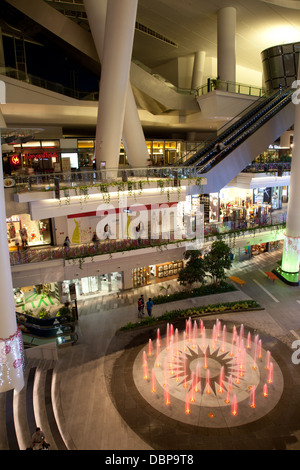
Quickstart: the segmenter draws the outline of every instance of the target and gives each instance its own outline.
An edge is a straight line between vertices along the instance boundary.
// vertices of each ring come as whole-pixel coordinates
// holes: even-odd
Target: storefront
[[[48,245],[52,245],[52,238],[51,219],[31,220],[30,215],[28,214],[21,214],[19,215],[14,215],[6,219],[7,231],[9,250],[13,251],[19,247],[30,247]]]
[[[14,288],[14,296],[16,311],[21,312],[38,312],[42,309],[50,312],[54,312],[54,316],[58,308],[63,305],[60,298],[60,291],[58,282],[52,282],[54,283],[49,283],[27,286],[20,288]]]
[[[148,150],[149,158],[154,165],[160,165],[164,166],[171,165],[178,161],[183,155],[193,150],[198,143],[194,142],[185,142],[181,140],[166,140],[162,139],[160,140],[146,140],[146,145]],[[94,151],[95,141],[91,139],[90,140],[78,139],[78,151],[79,167],[82,168],[87,167],[92,168],[93,166],[95,150]],[[119,161],[120,165],[127,165],[128,163],[125,146],[121,143],[120,150],[120,157]]]
[[[122,290],[122,272],[113,272],[97,276],[92,276],[79,279],[70,280],[66,280],[62,282],[61,291],[61,297],[63,302],[70,302],[71,299],[70,294],[70,286],[75,286],[76,298],[78,300],[86,298],[93,295],[106,295],[112,293],[118,292]]]
[[[287,199],[287,187],[275,186],[277,187],[267,187],[250,189],[236,188],[225,188],[220,191],[220,222],[234,222],[247,219],[249,220],[257,218],[261,219],[265,216],[269,215],[271,211],[275,210],[282,209],[283,198]]]
[[[34,173],[46,173],[55,171],[60,172],[60,151],[59,140],[55,140],[51,141],[32,141],[21,144],[12,144],[14,150],[4,155],[3,162],[4,174],[16,176],[21,173],[25,173],[29,174]]]
[[[133,287],[139,287],[168,280],[177,279],[179,271],[183,268],[183,260],[174,261],[155,265],[152,265],[134,268],[132,272]]]
[[[234,248],[231,250],[232,256],[233,261],[242,261],[250,259],[254,256],[257,256],[264,253],[268,252],[272,252],[276,250],[281,249],[281,240],[276,240],[276,241],[246,246],[242,248]]]
[[[235,222],[244,220],[252,217],[253,199],[253,190],[248,189],[236,188],[225,188],[220,191],[219,196],[220,200],[219,215],[220,213],[219,220],[222,222]]]

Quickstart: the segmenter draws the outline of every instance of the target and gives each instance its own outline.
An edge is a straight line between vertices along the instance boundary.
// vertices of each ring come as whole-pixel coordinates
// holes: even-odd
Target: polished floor
[[[275,252],[258,256],[249,261],[234,265],[230,273],[237,275],[246,281],[243,287],[232,293],[182,301],[173,304],[156,306],[153,313],[158,315],[169,309],[187,307],[202,303],[216,303],[222,300],[231,300],[251,297],[259,301],[265,309],[261,311],[222,315],[222,322],[242,324],[263,336],[281,368],[285,379],[285,391],[280,404],[272,415],[264,417],[258,424],[259,433],[253,424],[241,434],[241,428],[231,429],[230,436],[226,435],[216,440],[215,432],[211,436],[202,428],[202,437],[197,444],[187,429],[181,430],[186,438],[176,432],[177,441],[170,430],[178,425],[177,420],[167,422],[150,408],[145,411],[145,404],[133,398],[131,384],[127,381],[133,367],[128,356],[134,349],[146,343],[149,331],[144,334],[118,332],[119,328],[128,322],[137,320],[137,298],[142,292],[146,298],[158,291],[159,286],[149,286],[124,293],[117,296],[90,299],[79,303],[79,341],[75,346],[61,349],[55,371],[55,393],[61,429],[68,448],[76,450],[124,450],[177,449],[189,442],[189,449],[239,448],[244,449],[300,449],[300,417],[298,411],[298,399],[296,391],[300,378],[300,368],[292,362],[293,342],[300,337],[300,289],[287,286],[278,281],[273,282],[265,275],[280,257],[280,253]],[[271,417],[275,424],[281,423],[278,433],[269,427]],[[282,416],[287,399],[291,406]],[[176,282],[173,280],[171,289],[177,289]]]
[[[222,314],[221,320],[229,329],[234,325],[244,325],[246,330],[259,335],[264,341],[265,349],[269,349],[281,370],[283,379],[282,395],[272,410],[250,423],[213,429],[200,425],[196,426],[181,422],[172,415],[167,416],[149,404],[138,391],[133,379],[134,360],[153,332],[151,328],[122,332],[118,330],[130,321],[137,322],[137,300],[142,292],[146,299],[159,292],[162,285],[156,284],[112,295],[92,297],[79,301],[78,342],[72,346],[66,346],[59,349],[56,364],[51,364],[52,400],[55,420],[63,441],[59,447],[55,441],[53,431],[54,427],[41,416],[41,422],[53,450],[65,448],[71,450],[133,451],[168,450],[247,450],[300,449],[300,397],[298,392],[300,381],[300,366],[292,359],[296,342],[300,337],[300,292],[298,287],[290,287],[277,280],[273,282],[264,274],[273,268],[282,255],[279,251],[256,256],[249,261],[234,264],[228,275],[237,276],[245,281],[243,287],[238,286],[235,292],[185,300],[153,307],[153,314],[158,316],[168,310],[247,298],[255,299],[263,306],[264,310],[239,313]],[[171,291],[179,288],[175,280],[161,284]],[[42,385],[49,374],[46,366],[39,374],[39,381]],[[213,315],[203,319],[210,325],[220,316]],[[43,387],[37,387],[35,394],[43,398]],[[7,444],[1,440],[1,450],[7,449]],[[2,418],[4,405],[0,399]]]

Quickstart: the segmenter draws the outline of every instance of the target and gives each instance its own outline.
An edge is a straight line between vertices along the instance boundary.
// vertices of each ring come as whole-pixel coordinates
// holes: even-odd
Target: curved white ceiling
[[[272,4],[278,6],[293,9],[299,9],[300,11],[300,1],[298,0],[260,0],[266,3]]]

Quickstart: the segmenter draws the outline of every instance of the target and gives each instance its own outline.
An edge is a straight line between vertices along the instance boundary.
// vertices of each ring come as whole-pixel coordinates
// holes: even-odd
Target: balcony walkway
[[[95,243],[73,244],[69,247],[53,246],[43,246],[20,248],[19,251],[15,249],[9,252],[10,258],[11,266],[20,265],[58,259],[63,259],[65,260],[90,256],[90,257],[105,254],[120,252],[164,245],[171,243],[175,244],[183,239],[176,241],[171,233],[171,238],[158,238],[150,239],[146,238],[136,239],[117,240],[113,239],[101,240]],[[204,231],[204,238],[213,237],[219,234],[224,235],[236,232],[239,236],[248,230],[263,230],[275,228],[286,223],[286,211],[277,211],[261,219],[232,222],[216,223],[205,224]]]

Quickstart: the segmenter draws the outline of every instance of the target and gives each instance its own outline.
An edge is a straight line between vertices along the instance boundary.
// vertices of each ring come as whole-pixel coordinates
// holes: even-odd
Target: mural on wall
[[[77,221],[74,219],[73,219],[75,226],[74,231],[73,229],[72,237],[71,239],[72,243],[80,243],[81,241],[79,225],[79,221]]]
[[[91,243],[93,235],[96,229],[96,224],[98,219],[95,217],[83,217],[78,219],[74,218],[68,218],[68,233],[72,244],[87,243]]]

